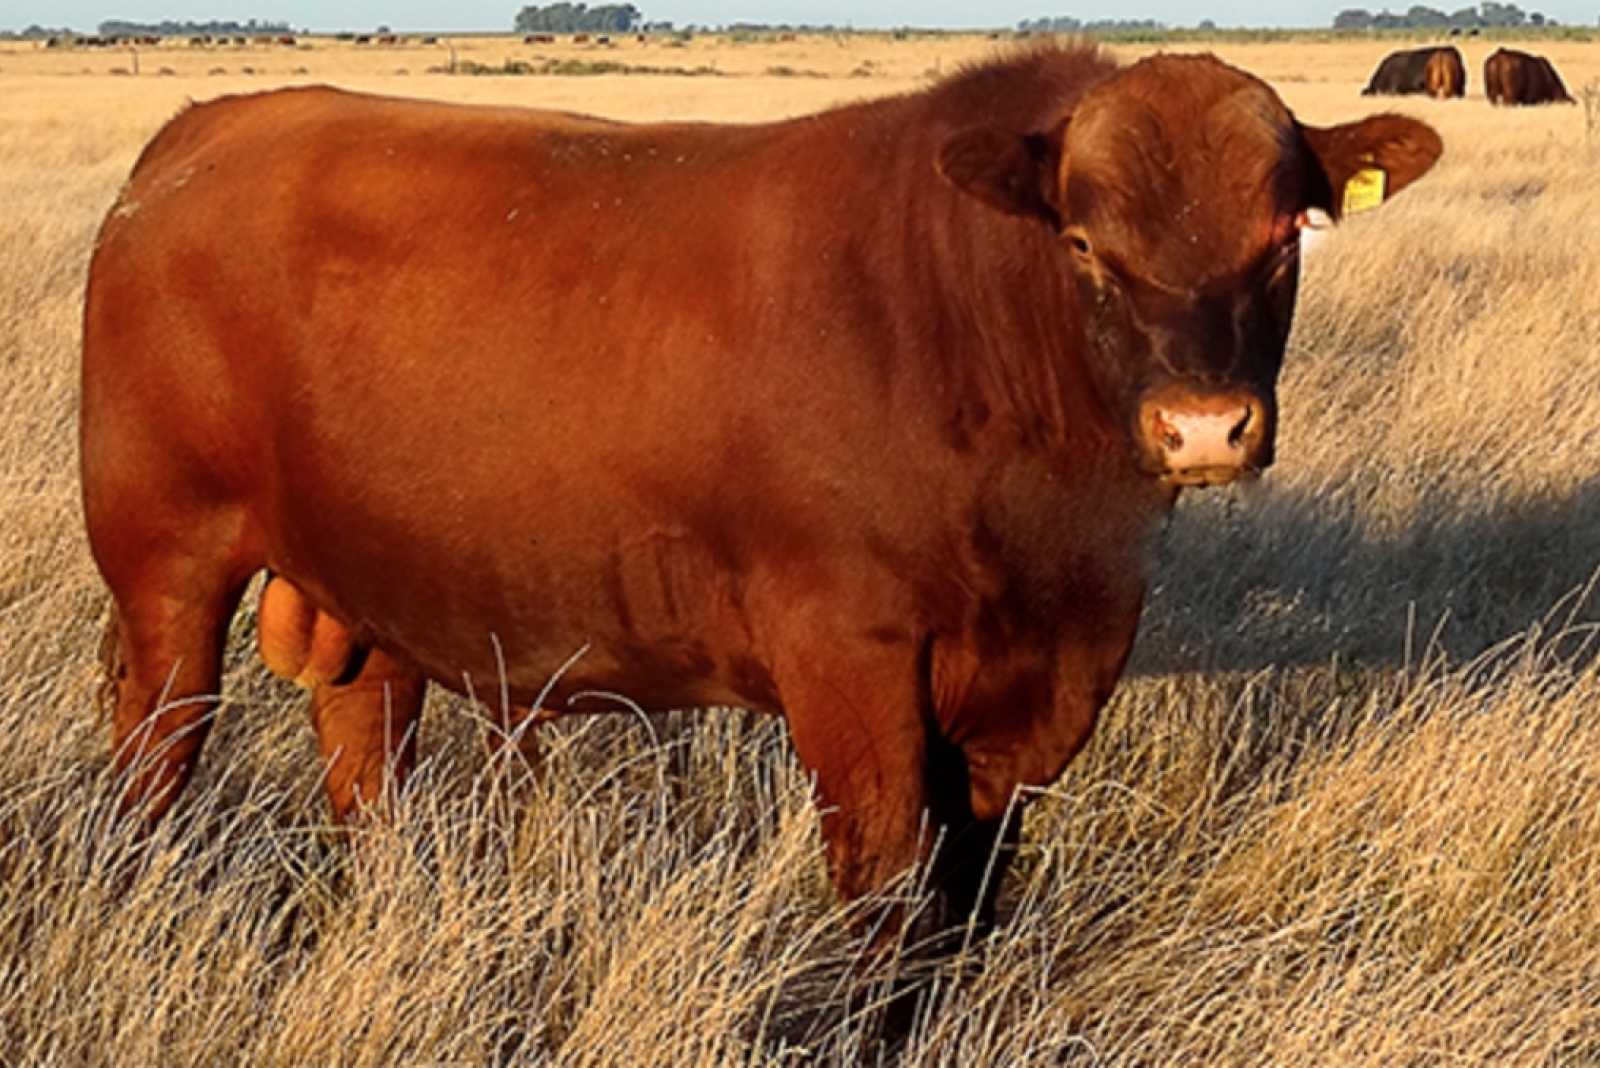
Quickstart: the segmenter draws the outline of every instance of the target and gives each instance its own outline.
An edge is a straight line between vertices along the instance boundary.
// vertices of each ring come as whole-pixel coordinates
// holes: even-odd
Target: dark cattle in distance
[[[1465,68],[1459,51],[1453,46],[1439,46],[1394,52],[1383,58],[1361,95],[1392,95],[1427,94],[1442,98],[1463,95],[1466,87]]]
[[[269,666],[307,682],[333,810],[348,819],[411,767],[425,683],[490,690],[542,715],[615,709],[614,693],[649,709],[739,705],[785,716],[797,756],[814,775],[832,880],[847,899],[878,888],[932,851],[940,919],[989,921],[1027,788],[1051,784],[1085,742],[1124,668],[1146,593],[1155,538],[1181,490],[1254,477],[1273,462],[1279,374],[1296,300],[1301,228],[1314,210],[1341,217],[1347,181],[1377,168],[1393,196],[1432,167],[1442,143],[1424,122],[1384,114],[1325,128],[1299,123],[1269,85],[1210,56],[1156,55],[1124,68],[1092,46],[1022,50],[915,92],[766,124],[628,124],[574,115],[291,89],[191,105],[149,143],[97,236],[86,292],[80,431],[84,511],[94,557],[116,601],[107,662],[123,806],[158,819],[193,772],[219,690],[227,624],[253,574],[270,569],[258,635]]]
[[[590,40],[590,35],[586,33],[575,33],[572,38],[573,43],[586,43]]]
[[[1536,105],[1550,103],[1575,103],[1553,65],[1546,57],[1500,47],[1486,59],[1484,69],[1485,93],[1492,105]]]

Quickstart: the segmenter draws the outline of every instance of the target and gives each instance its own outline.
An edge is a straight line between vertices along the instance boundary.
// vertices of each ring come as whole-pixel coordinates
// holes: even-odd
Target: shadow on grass
[[[1590,593],[1600,568],[1600,481],[1598,474],[1565,498],[1465,514],[1459,495],[1420,494],[1410,522],[1388,531],[1375,529],[1357,498],[1328,501],[1278,490],[1269,481],[1242,494],[1217,491],[1182,502],[1166,530],[1129,675],[1133,677],[1185,672],[1252,671],[1345,661],[1375,668],[1413,664],[1425,654],[1460,663],[1537,624],[1551,631],[1564,625],[1600,622],[1600,599]]]

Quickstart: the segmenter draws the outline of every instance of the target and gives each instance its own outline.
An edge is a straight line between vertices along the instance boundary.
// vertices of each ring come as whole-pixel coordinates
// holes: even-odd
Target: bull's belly
[[[492,635],[480,646],[441,640],[434,634],[396,632],[378,637],[378,644],[398,651],[417,664],[430,679],[452,690],[498,706],[502,699],[515,706],[539,707],[550,712],[621,711],[637,708],[647,711],[735,704],[774,711],[778,709],[768,669],[737,643],[703,628],[645,643],[607,627],[564,626],[544,628],[538,636],[511,634],[504,638],[480,623],[461,632]]]
[[[419,529],[366,537],[347,527],[336,536],[290,538],[270,554],[269,567],[302,589],[318,609],[345,623],[360,641],[386,649],[449,689],[485,700],[564,711],[737,705],[775,711],[778,703],[769,668],[760,655],[744,608],[748,583],[682,530],[663,525],[643,534],[545,530],[539,547],[480,532],[478,538],[431,543]]]

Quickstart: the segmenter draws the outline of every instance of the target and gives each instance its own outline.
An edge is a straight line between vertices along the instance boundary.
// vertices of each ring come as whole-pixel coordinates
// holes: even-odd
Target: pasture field
[[[1220,55],[1270,79],[1303,120],[1324,124],[1391,107],[1435,123],[1447,146],[1435,171],[1384,209],[1327,233],[1309,257],[1283,385],[1278,465],[1257,485],[1187,495],[1167,529],[1134,663],[1086,752],[1033,805],[996,934],[932,974],[932,1008],[904,1049],[885,1054],[850,1005],[856,940],[827,886],[808,788],[777,723],[737,713],[572,719],[546,728],[541,772],[484,758],[484,714],[467,699],[435,695],[424,726],[422,767],[389,824],[346,834],[328,828],[302,697],[256,664],[246,612],[237,626],[227,700],[191,791],[153,837],[140,843],[114,820],[96,651],[108,604],[81,535],[74,440],[77,351],[84,271],[96,228],[141,145],[188,99],[314,80],[394,94],[561,107],[621,117],[756,120],[909,88],[997,47],[986,39],[865,37],[537,47],[507,38],[454,39],[458,62],[576,60],[717,71],[691,75],[449,76],[446,45],[362,49],[315,38],[295,48],[151,49],[89,53],[0,44],[0,838],[0,1065],[752,1065],[1600,1065],[1600,592],[1600,144],[1586,144],[1583,108],[1491,109],[1481,95],[1486,43],[1466,42],[1470,94],[1464,101],[1368,100],[1357,94],[1390,42],[1217,45]],[[1600,78],[1600,43],[1542,42],[1574,93]]]

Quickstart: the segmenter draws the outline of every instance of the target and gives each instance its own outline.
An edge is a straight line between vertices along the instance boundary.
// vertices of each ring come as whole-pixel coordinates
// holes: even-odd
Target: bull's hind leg
[[[347,822],[364,807],[375,805],[385,797],[385,784],[401,787],[415,763],[417,726],[426,687],[422,673],[397,661],[379,648],[372,648],[352,680],[320,682],[312,690],[312,716],[325,769],[325,787],[336,819]]]
[[[139,811],[150,823],[160,818],[177,798],[190,777],[220,697],[222,660],[228,624],[241,596],[248,574],[233,574],[227,562],[174,556],[166,559],[147,559],[133,579],[110,577],[116,608],[107,637],[108,692],[111,696],[114,758],[124,783],[120,806],[122,812]]]

